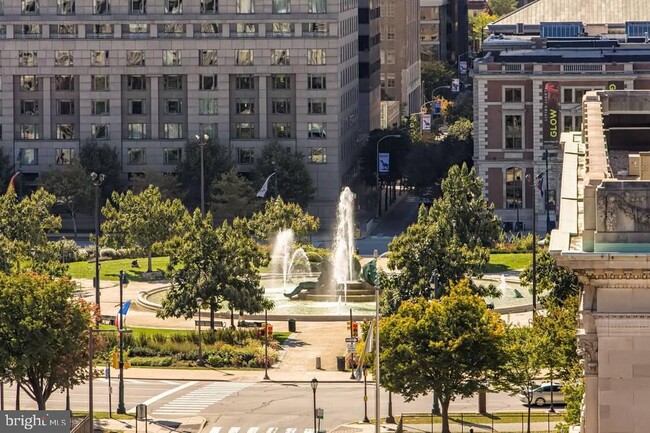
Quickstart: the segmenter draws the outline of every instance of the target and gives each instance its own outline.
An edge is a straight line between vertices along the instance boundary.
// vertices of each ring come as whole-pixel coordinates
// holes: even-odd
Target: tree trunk
[[[441,410],[442,422],[441,433],[450,433],[449,423],[448,412],[450,401],[447,399],[440,399]]]
[[[210,327],[211,331],[215,332],[214,318],[215,320],[215,308],[214,301],[215,300],[211,299],[210,304]]]
[[[16,395],[15,410],[20,410],[20,382],[17,382],[16,385]]]
[[[231,307],[230,311],[230,315],[231,327],[233,329],[235,328],[234,321],[234,311]]]
[[[148,267],[147,272],[152,272],[152,252],[151,248],[149,248],[148,253]]]
[[[531,401],[529,401],[527,411],[527,433],[530,433],[531,431]]]
[[[77,239],[78,235],[78,233],[76,221],[76,213],[75,211],[71,211],[70,213],[73,226],[74,238]]]
[[[36,393],[38,394],[35,394],[37,406],[38,406],[38,410],[46,410],[46,401],[41,393]]]

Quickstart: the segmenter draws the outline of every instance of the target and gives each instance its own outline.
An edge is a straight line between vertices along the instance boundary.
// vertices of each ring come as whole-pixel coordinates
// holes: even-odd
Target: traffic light
[[[124,362],[124,368],[127,369],[131,367],[131,365],[130,361],[126,360]]]
[[[264,337],[265,335],[265,330],[262,326],[261,328],[258,328],[258,336],[260,337]]]
[[[353,337],[358,337],[358,333],[359,327],[358,329],[358,324],[357,322],[353,322],[352,325],[352,333]]]
[[[351,321],[347,321],[347,330],[350,330],[351,328],[351,323],[352,323]]]
[[[271,324],[267,324],[267,329],[266,327],[267,334],[269,339],[273,338],[273,325]]]
[[[116,369],[119,368],[119,361],[118,354],[117,352],[113,352],[112,355],[112,367]]]

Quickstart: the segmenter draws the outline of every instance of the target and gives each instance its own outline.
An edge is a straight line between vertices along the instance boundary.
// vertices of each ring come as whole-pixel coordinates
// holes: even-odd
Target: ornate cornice
[[[593,313],[598,334],[602,336],[607,336],[607,334],[623,334],[650,333],[650,314],[644,313]]]
[[[577,351],[578,356],[582,358],[580,362],[584,369],[585,375],[597,375],[598,371],[598,345],[597,336],[593,334],[584,334],[578,336],[578,347]]]

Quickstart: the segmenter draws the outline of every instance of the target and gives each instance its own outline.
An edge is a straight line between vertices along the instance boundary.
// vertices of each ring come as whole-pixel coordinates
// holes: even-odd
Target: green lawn
[[[149,336],[156,334],[163,334],[168,336],[189,334],[198,331],[192,330],[173,329],[163,328],[156,328],[134,327],[129,327],[127,328],[132,331],[133,338],[137,338],[138,335],[144,334]],[[289,337],[290,333],[285,331],[273,331],[273,338],[281,344]],[[99,329],[116,330],[115,326],[101,324]]]
[[[132,268],[131,265],[134,259],[124,259],[104,261],[100,261],[100,280],[118,281],[119,270],[124,270],[127,274],[128,278],[135,281],[143,281],[141,274],[147,270],[147,258],[137,258],[140,268]],[[95,275],[95,262],[82,261],[69,263],[69,275],[74,279],[92,279]],[[153,271],[161,271],[166,272],[169,261],[169,257],[154,257],[152,260],[152,267]]]
[[[524,270],[532,261],[532,254],[528,253],[496,253],[490,255],[489,263],[485,271],[487,273],[498,273],[513,270]]]
[[[490,424],[494,421],[494,424],[505,423],[517,423],[522,421],[522,415],[525,423],[527,419],[527,412],[502,412],[498,413],[493,413],[484,415],[475,413],[449,413],[450,424],[460,423],[461,419],[465,423]],[[545,422],[549,420],[553,422],[557,422],[562,421],[563,417],[562,413],[549,414],[548,412],[543,412],[533,411],[531,414],[531,422]],[[432,416],[423,414],[413,416],[403,417],[404,424],[430,424]],[[441,416],[435,416],[434,421],[435,425],[441,423]]]

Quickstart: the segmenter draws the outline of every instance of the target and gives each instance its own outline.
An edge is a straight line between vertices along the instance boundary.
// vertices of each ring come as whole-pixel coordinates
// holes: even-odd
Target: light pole
[[[364,366],[363,370],[364,384],[364,417],[363,421],[364,423],[368,423],[370,422],[368,418],[368,408],[367,401],[368,403],[367,388],[367,370],[365,366]]]
[[[544,152],[543,159],[545,162],[545,171],[543,175],[546,176],[545,183],[545,190],[544,205],[546,213],[546,234],[550,233],[551,230],[550,211],[548,204],[549,180],[548,172],[549,174],[549,156],[548,149],[545,149]]]
[[[376,172],[376,185],[378,193],[378,200],[377,217],[381,217],[381,192],[379,180],[380,167],[379,154],[380,144],[384,139],[391,138],[400,138],[403,136],[396,134],[391,134],[380,138],[376,144],[376,155],[377,159]]]
[[[265,370],[265,374],[263,380],[270,380],[270,378],[268,374],[268,324],[268,311],[265,307],[265,358],[264,362]]]
[[[202,349],[201,323],[201,306],[203,302],[203,298],[197,298],[196,301],[198,309],[199,316],[198,325],[198,356],[197,365],[202,367],[205,366],[205,362],[203,358]]]
[[[439,86],[433,89],[431,93],[431,101],[433,101],[434,100],[435,92],[441,89],[451,89],[451,86],[449,85],[441,85],[443,86]]]
[[[317,433],[317,419],[316,398],[316,392],[318,385],[318,380],[314,377],[311,381],[311,387],[313,391],[313,414],[314,432]]]
[[[99,212],[99,203],[100,187],[105,179],[105,175],[93,172],[90,174],[90,178],[95,188],[95,264],[95,301],[97,306],[100,306],[100,275],[99,252],[100,219]],[[97,327],[100,325],[97,322]]]
[[[375,433],[381,433],[380,422],[380,349],[379,312],[379,295],[380,293],[379,274],[377,274],[377,283],[375,287],[375,350],[375,382],[376,386],[375,391]]]
[[[119,276],[119,293],[120,299],[119,303],[120,307],[118,317],[119,315],[119,390],[119,399],[117,409],[117,414],[126,414],[124,399],[124,368],[123,349],[124,345],[123,338],[124,323],[123,300],[123,289],[124,285],[128,285],[129,281],[124,271],[120,269]]]
[[[531,175],[526,175],[526,179],[530,182],[530,186],[532,191],[532,292],[533,314],[533,318],[535,317],[536,311],[537,294],[536,265],[536,249],[537,245],[536,238],[536,202],[535,183],[532,179]]]
[[[202,140],[197,134],[195,137],[197,140],[197,144],[200,149],[200,184],[201,192],[200,190],[201,210],[202,216],[205,216],[205,199],[204,176],[204,148],[209,138],[208,134],[204,134]]]
[[[432,272],[429,282],[431,284],[433,284],[433,290],[434,288],[433,296],[436,300],[440,299],[441,293],[439,285],[439,276],[440,276],[439,272],[436,267]],[[432,394],[432,420],[434,416],[440,416],[440,409],[437,396],[435,389]]]

